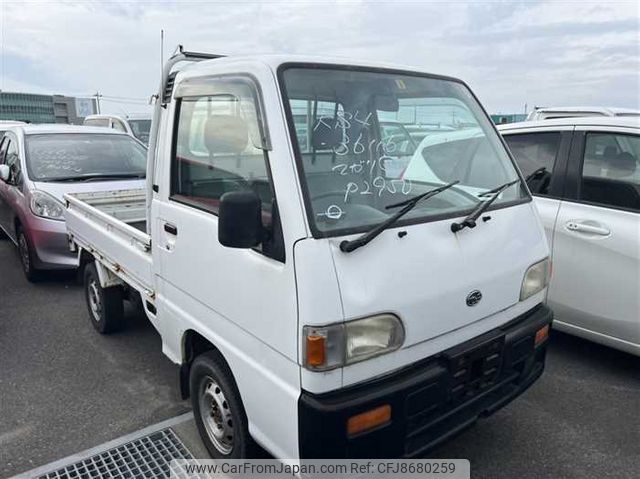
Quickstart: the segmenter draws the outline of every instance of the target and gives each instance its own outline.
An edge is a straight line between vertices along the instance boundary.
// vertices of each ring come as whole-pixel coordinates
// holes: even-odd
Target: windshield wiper
[[[520,177],[519,179],[514,180],[482,193],[477,196],[484,196],[491,195],[490,198],[483,201],[461,222],[454,222],[451,226],[451,230],[454,234],[466,227],[475,228],[477,220],[499,196],[502,192],[511,186],[521,182]]]
[[[459,183],[459,181],[455,181],[437,188],[433,189],[404,201],[386,206],[387,209],[403,206],[403,208],[390,217],[361,236],[353,240],[345,240],[340,243],[340,250],[344,252],[351,252],[358,248],[367,244],[381,233],[399,220],[403,216],[411,210],[421,201],[432,197],[446,190]]]

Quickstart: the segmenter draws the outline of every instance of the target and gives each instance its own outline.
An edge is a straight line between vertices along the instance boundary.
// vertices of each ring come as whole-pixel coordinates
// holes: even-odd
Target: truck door
[[[568,173],[567,197],[562,203],[557,219],[554,249],[553,282],[549,294],[549,301],[557,320],[624,341],[640,343],[639,301],[640,281],[640,224],[640,135],[618,131],[603,127],[596,130],[584,131],[584,127],[576,127],[576,131]]]
[[[191,85],[188,79],[176,82],[174,98],[168,113],[174,120],[172,148],[162,148],[163,172],[159,187],[160,193],[152,200],[151,208],[154,260],[160,263],[158,274],[158,322],[163,340],[163,350],[176,361],[181,361],[182,339],[186,330],[195,330],[219,348],[229,364],[238,385],[253,433],[270,432],[270,441],[278,438],[278,446],[292,454],[297,452],[297,415],[292,415],[299,393],[299,368],[297,360],[297,300],[292,253],[285,256],[272,170],[292,167],[284,138],[273,148],[259,120],[264,117],[258,88],[252,77],[226,75],[221,77],[197,77]],[[252,249],[235,249],[222,246],[218,240],[218,210],[221,196],[227,192],[252,189],[262,199],[262,218],[266,239],[260,246]],[[266,399],[255,391],[270,391]],[[266,78],[275,81],[267,70]],[[284,192],[284,201],[292,202]],[[276,116],[275,108],[268,113]]]

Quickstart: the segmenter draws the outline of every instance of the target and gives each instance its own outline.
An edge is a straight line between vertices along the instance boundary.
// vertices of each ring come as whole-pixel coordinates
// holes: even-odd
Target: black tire
[[[190,393],[196,424],[201,437],[208,451],[214,459],[243,459],[256,457],[262,451],[249,434],[246,413],[232,373],[223,358],[217,352],[209,351],[198,356],[191,366],[189,379]],[[215,396],[204,394],[207,389]],[[231,440],[229,445],[228,434],[231,431]],[[213,430],[218,432],[218,438]],[[219,394],[215,393],[218,388]]]
[[[18,246],[18,252],[23,272],[26,278],[30,282],[38,282],[42,277],[42,271],[35,267],[34,260],[36,257],[30,240],[22,228],[19,225],[16,230],[16,234]]]
[[[124,295],[122,287],[117,286],[106,288],[101,288],[96,267],[94,263],[90,263],[85,267],[84,276],[84,284],[85,296],[90,320],[95,329],[102,334],[107,334],[120,330],[123,324],[124,312]]]

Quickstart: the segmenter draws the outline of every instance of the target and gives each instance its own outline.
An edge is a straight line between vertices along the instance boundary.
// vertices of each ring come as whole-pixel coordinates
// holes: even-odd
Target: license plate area
[[[504,352],[505,336],[501,335],[488,338],[465,349],[461,348],[449,352],[444,356],[447,358],[451,381],[449,391],[451,399],[455,402],[462,402],[472,398],[495,384],[501,373]]]

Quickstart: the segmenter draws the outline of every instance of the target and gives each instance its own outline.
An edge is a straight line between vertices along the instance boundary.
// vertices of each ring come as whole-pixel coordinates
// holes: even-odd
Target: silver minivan
[[[78,256],[69,251],[66,228],[63,213],[63,194],[68,193],[92,192],[135,189],[144,186],[146,163],[146,147],[129,135],[113,130],[80,126],[58,125],[26,125],[12,127],[6,131],[0,144],[0,236],[7,236],[17,245],[25,275],[30,280],[37,280],[41,270],[58,269],[72,269],[78,266]]]

